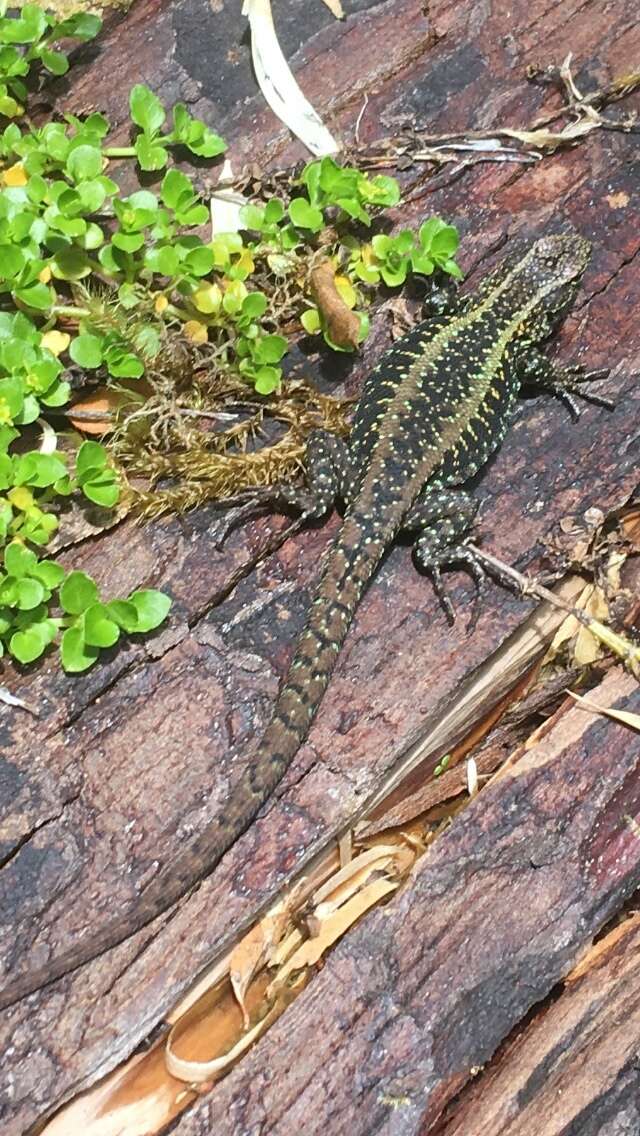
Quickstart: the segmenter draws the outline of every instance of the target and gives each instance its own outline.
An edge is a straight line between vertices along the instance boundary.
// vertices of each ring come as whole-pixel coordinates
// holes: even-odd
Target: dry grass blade
[[[278,41],[273,21],[270,0],[244,0],[242,11],[249,19],[251,31],[252,58],[257,79],[267,103],[284,124],[299,138],[311,153],[318,157],[339,152],[340,147],[300,89],[289,68]]]
[[[586,697],[578,695],[571,691],[566,692],[583,708],[591,712],[606,716],[626,726],[635,730],[640,731],[640,715],[632,712],[602,707],[596,704]]]
[[[327,7],[337,19],[344,19],[345,15],[341,0],[322,0]]]

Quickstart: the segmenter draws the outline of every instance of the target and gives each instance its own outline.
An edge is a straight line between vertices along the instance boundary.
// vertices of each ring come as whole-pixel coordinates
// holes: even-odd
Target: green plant
[[[8,0],[2,0],[0,10],[0,114],[8,118],[13,118],[23,114],[28,96],[27,78],[34,65],[40,66],[54,76],[62,76],[69,68],[68,56],[55,46],[58,42],[68,40],[89,40],[96,35],[100,27],[100,18],[88,13],[78,13],[62,20],[35,4],[25,4],[18,14],[7,17]]]
[[[146,171],[162,170],[167,164],[169,147],[182,146],[198,157],[210,158],[220,155],[226,148],[224,141],[200,121],[191,117],[184,104],[178,103],[173,108],[173,130],[161,134],[166,118],[166,111],[157,97],[146,85],[138,84],[132,88],[129,101],[132,122],[140,129],[133,150],[141,168]],[[132,156],[131,148],[119,148],[109,151],[110,156]]]
[[[76,673],[86,670],[95,663],[101,650],[114,646],[123,631],[128,634],[147,633],[160,625],[167,616],[171,601],[165,594],[151,589],[135,591],[126,599],[113,600],[106,603],[100,600],[98,589],[92,578],[80,571],[75,571],[66,576],[59,590],[59,601],[64,615],[58,622],[58,626],[64,628],[60,644],[62,664],[66,671]]]
[[[388,286],[393,287],[403,284],[409,272],[429,276],[438,269],[458,279],[463,276],[454,258],[459,243],[458,230],[435,217],[421,225],[417,236],[410,230],[403,230],[395,236],[380,233],[374,236],[369,244],[352,247],[351,267],[357,278],[369,284],[377,284],[381,279]]]
[[[10,14],[0,0],[0,547],[14,548],[5,572],[0,643],[24,663],[39,656],[61,631],[63,666],[83,670],[119,631],[144,631],[168,602],[146,592],[106,605],[97,597],[76,613],[64,606],[74,587],[54,579],[61,567],[38,557],[64,516],[63,499],[75,494],[106,510],[116,506],[124,486],[126,505],[144,499],[146,512],[154,513],[153,490],[161,477],[169,480],[165,499],[178,509],[224,491],[291,474],[298,468],[304,438],[320,421],[344,431],[343,406],[283,382],[283,364],[291,334],[320,332],[333,350],[352,350],[368,333],[370,307],[379,285],[399,287],[409,273],[461,275],[454,260],[458,234],[437,218],[425,223],[417,234],[371,231],[382,210],[397,205],[401,194],[395,178],[368,174],[327,157],[308,164],[295,182],[282,185],[281,196],[246,201],[235,232],[210,231],[210,211],[187,173],[169,165],[171,158],[216,158],[225,151],[225,141],[178,103],[168,113],[155,93],[140,83],[130,90],[131,144],[114,145],[108,119],[98,111],[84,116],[66,114],[35,126],[28,114],[29,92],[67,69],[66,41],[91,39],[101,27],[97,17],[81,14],[63,20],[31,3]],[[97,399],[115,432],[104,445],[65,434],[57,438],[49,420],[77,422],[84,399]],[[332,265],[335,296],[352,315],[356,330],[345,342],[335,342],[330,311],[316,298],[312,275],[320,262]],[[261,463],[254,449],[264,412],[273,415],[285,430]],[[133,159],[151,184],[123,194],[114,162]],[[226,429],[208,428],[211,420],[224,419],[228,403],[246,404],[250,416]],[[135,491],[126,479],[127,470],[148,479],[150,491]],[[53,615],[56,588],[60,590],[63,615]],[[189,492],[172,488],[176,478],[189,481]],[[80,402],[71,407],[72,392],[80,391]],[[43,429],[40,449],[33,439]]]
[[[301,178],[307,196],[294,198],[288,208],[293,225],[319,232],[325,221],[325,211],[330,209],[336,212],[336,224],[344,223],[348,219],[359,221],[368,227],[371,223],[371,207],[390,207],[399,203],[400,191],[397,179],[380,174],[372,178],[355,168],[341,166],[330,156],[306,165]]]
[[[0,569],[0,656],[6,651],[19,662],[26,665],[36,661],[59,637],[62,666],[67,672],[76,673],[86,670],[98,660],[100,650],[114,646],[123,631],[129,634],[146,633],[156,628],[166,617],[170,604],[168,596],[153,590],[136,590],[125,600],[100,601],[96,583],[85,573],[76,571],[66,574],[64,568],[54,560],[41,559],[17,539],[5,546],[3,561],[4,571]],[[55,603],[53,596],[57,590],[60,615],[50,614]]]

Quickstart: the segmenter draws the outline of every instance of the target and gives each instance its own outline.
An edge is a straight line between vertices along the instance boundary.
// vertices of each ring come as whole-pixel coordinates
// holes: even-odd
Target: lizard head
[[[573,302],[589,259],[591,246],[587,240],[575,235],[550,235],[539,238],[520,261],[520,271],[528,292],[538,296],[540,307],[551,324],[561,319]]]
[[[529,256],[524,259],[528,262],[526,270],[531,279],[541,285],[548,283],[560,286],[577,282],[581,279],[589,259],[591,246],[587,240],[576,235],[549,235],[540,238],[531,246]]]

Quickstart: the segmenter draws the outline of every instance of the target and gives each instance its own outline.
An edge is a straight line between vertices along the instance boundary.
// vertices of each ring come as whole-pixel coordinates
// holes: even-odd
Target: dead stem
[[[498,582],[517,591],[524,596],[532,596],[570,615],[590,631],[597,640],[610,651],[622,659],[625,665],[634,676],[640,680],[640,647],[590,615],[584,610],[568,603],[534,578],[523,575],[516,569],[469,542],[467,546],[478,560]]]

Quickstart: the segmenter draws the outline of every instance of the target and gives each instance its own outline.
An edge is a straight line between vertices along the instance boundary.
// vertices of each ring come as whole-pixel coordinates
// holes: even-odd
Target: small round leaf
[[[69,353],[74,362],[86,369],[96,369],[102,362],[102,347],[100,338],[88,333],[77,336],[70,344]]]
[[[131,594],[127,600],[136,608],[138,619],[136,631],[145,633],[154,629],[166,618],[171,605],[171,598],[163,593],[153,589],[138,590]]]
[[[118,640],[120,633],[119,625],[110,619],[106,605],[99,602],[90,606],[84,613],[84,637],[86,644],[95,647],[107,648],[113,646]]]
[[[83,612],[94,603],[98,601],[98,591],[97,586],[91,578],[82,571],[73,571],[66,578],[60,588],[60,602],[63,609],[68,614],[77,615]]]
[[[70,673],[79,673],[85,671],[95,663],[99,654],[99,649],[86,644],[80,627],[70,627],[63,634],[61,644],[61,657],[64,670]]]

